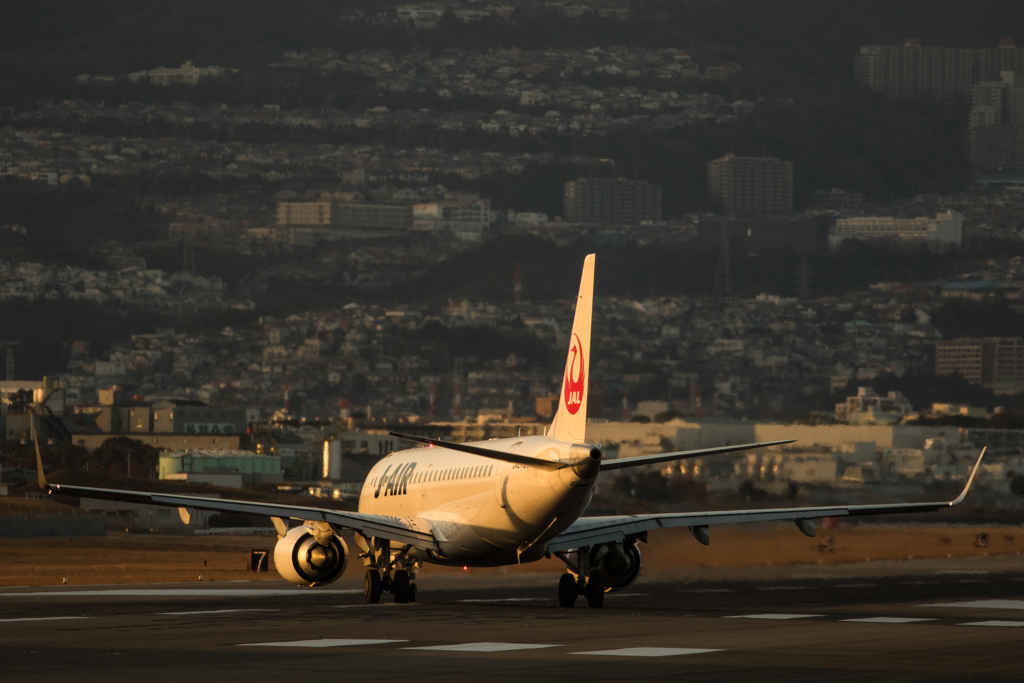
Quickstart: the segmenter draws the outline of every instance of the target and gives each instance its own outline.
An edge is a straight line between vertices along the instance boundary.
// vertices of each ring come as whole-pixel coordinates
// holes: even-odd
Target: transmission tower
[[[717,294],[727,296],[733,294],[733,287],[731,275],[729,255],[729,240],[727,226],[727,222],[723,220],[721,232],[721,242],[719,254],[719,258],[716,271],[714,292]]]
[[[177,322],[178,327],[184,326],[190,317],[198,317],[198,307],[188,300],[196,292],[191,279],[195,274],[195,252],[193,239],[187,238],[183,242],[183,258],[182,277],[179,284]]]
[[[798,271],[798,298],[801,300],[806,300],[810,298],[810,268],[805,257],[801,257],[800,265]]]
[[[195,274],[195,251],[193,239],[184,239],[183,265],[182,272],[187,275],[194,276]]]

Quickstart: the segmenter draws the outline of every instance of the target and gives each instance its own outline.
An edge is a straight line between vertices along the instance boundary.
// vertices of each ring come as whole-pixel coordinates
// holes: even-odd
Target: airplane
[[[586,441],[586,419],[591,360],[591,331],[595,254],[585,257],[557,411],[545,434],[468,443],[455,443],[391,432],[420,446],[391,453],[373,466],[362,487],[356,512],[301,506],[95,488],[47,483],[36,438],[39,485],[49,493],[175,507],[187,525],[195,509],[270,516],[279,536],[273,553],[277,572],[299,586],[322,586],[337,580],[346,570],[351,554],[340,533],[352,530],[364,568],[364,599],[377,604],[385,591],[399,604],[417,600],[416,574],[424,564],[470,567],[493,567],[526,563],[557,556],[566,566],[557,586],[558,605],[571,608],[582,595],[590,607],[602,607],[606,593],[626,588],[639,577],[642,561],[638,542],[646,542],[650,530],[687,527],[701,544],[708,545],[712,525],[764,521],[792,520],[806,536],[814,536],[816,518],[927,512],[958,505],[966,498],[984,454],[983,449],[963,490],[953,501],[583,517],[601,473],[792,443],[790,439],[605,460],[600,447]]]

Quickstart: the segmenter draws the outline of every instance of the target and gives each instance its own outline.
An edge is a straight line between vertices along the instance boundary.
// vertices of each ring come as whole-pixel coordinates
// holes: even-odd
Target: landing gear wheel
[[[379,603],[382,592],[382,587],[380,573],[377,569],[368,569],[364,579],[364,598],[366,603],[374,604]]]
[[[394,602],[400,604],[409,603],[411,595],[410,581],[408,572],[404,570],[397,570],[392,578],[391,591],[394,596]]]
[[[418,591],[416,583],[411,583],[410,586],[409,598],[409,602],[417,602]]]
[[[603,606],[605,593],[605,587],[602,575],[597,570],[590,573],[584,592],[589,607],[594,608],[598,608]]]
[[[558,600],[561,607],[570,608],[574,606],[577,596],[577,586],[575,577],[569,573],[565,573],[560,577],[558,589]]]

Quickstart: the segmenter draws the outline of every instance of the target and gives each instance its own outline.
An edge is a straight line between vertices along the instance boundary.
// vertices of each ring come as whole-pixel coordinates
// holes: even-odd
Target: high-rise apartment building
[[[724,212],[733,215],[782,215],[792,212],[793,176],[793,164],[769,157],[745,157],[728,154],[709,163],[709,195],[720,203]]]
[[[657,221],[661,219],[662,203],[662,187],[645,181],[621,179],[582,179],[566,182],[564,190],[564,219],[571,223],[594,223],[624,225],[634,225],[646,221]]]
[[[999,81],[983,81],[972,88],[972,104],[965,144],[966,157],[976,169],[987,173],[1012,173],[1024,170],[1024,88],[1018,85],[1019,80],[1012,71],[1003,71]]]
[[[991,337],[989,338],[963,338],[936,342],[935,369],[936,375],[949,375],[958,373],[970,382],[977,384],[988,384],[1005,380],[1024,380],[1024,339],[1018,338]]]
[[[892,96],[939,100],[970,96],[974,85],[986,81],[999,81],[1003,71],[1014,72],[1019,78],[1024,76],[1024,49],[1016,47],[1009,38],[1003,38],[997,48],[954,48],[922,46],[919,40],[909,38],[903,46],[887,45],[864,45],[855,57],[854,70],[858,82],[877,92]]]

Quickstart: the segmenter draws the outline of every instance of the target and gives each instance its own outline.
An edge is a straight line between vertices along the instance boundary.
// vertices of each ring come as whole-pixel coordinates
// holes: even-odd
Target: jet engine
[[[642,563],[640,551],[635,542],[628,541],[624,544],[616,543],[610,543],[594,546],[591,551],[590,566],[602,574],[606,588],[610,590],[621,590],[634,582],[640,573]]]
[[[297,585],[304,586],[324,585],[333,582],[343,574],[347,565],[349,552],[344,540],[337,535],[331,534],[325,545],[318,542],[315,530],[307,526],[300,526],[292,529],[283,537],[278,540],[274,552],[274,560],[277,571],[285,579]]]

